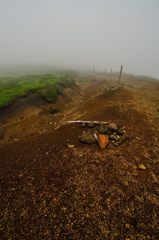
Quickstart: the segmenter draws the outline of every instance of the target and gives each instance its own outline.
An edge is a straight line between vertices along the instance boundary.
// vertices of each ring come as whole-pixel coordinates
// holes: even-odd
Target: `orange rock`
[[[106,135],[98,134],[98,143],[100,148],[104,150],[108,144],[109,140],[108,137],[104,136]]]

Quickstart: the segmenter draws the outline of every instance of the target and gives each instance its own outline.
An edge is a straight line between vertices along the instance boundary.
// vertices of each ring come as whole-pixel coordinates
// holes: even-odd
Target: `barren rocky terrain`
[[[84,82],[78,81],[78,85],[73,89],[67,89],[64,95],[60,97],[57,103],[53,105],[44,105],[31,99],[21,99],[12,106],[0,112],[0,181],[1,185],[0,214],[0,231],[1,239],[35,239],[102,240],[106,239],[111,240],[159,240],[159,234],[159,81],[138,80],[125,77],[121,89],[115,90],[116,83],[102,78]],[[79,137],[85,129],[77,124],[65,124],[68,120],[90,120],[107,121],[114,122],[126,129],[127,140],[119,144],[110,143],[105,150],[100,150],[97,144],[88,144],[80,143]],[[50,114],[50,108],[60,109],[58,113]],[[140,169],[140,165],[144,165],[144,169]]]

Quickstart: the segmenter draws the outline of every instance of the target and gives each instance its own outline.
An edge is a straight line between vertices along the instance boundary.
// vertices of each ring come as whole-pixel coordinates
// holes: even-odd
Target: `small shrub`
[[[49,87],[47,88],[41,89],[39,93],[41,94],[39,95],[43,98],[42,99],[50,103],[55,103],[57,101],[58,95],[57,91],[55,87]]]
[[[57,108],[55,108],[51,107],[49,110],[50,115],[51,114],[55,114],[60,112],[62,111]]]

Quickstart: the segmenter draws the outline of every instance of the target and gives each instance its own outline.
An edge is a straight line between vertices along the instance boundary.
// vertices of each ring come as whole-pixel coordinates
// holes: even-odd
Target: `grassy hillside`
[[[39,96],[45,100],[49,102],[55,102],[57,99],[58,95],[62,93],[64,88],[73,86],[76,83],[67,75],[69,74],[46,74],[42,75],[29,75],[21,77],[15,78],[0,78],[0,108],[11,104],[17,97],[21,97],[26,95],[28,93],[35,93]]]

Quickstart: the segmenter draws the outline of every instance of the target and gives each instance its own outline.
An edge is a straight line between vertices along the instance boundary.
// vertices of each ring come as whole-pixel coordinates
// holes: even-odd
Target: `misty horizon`
[[[159,60],[159,50],[158,46],[159,38],[159,30],[158,26],[159,20],[159,2],[155,0],[128,1],[124,0],[97,0],[92,1],[86,0],[76,1],[70,0],[66,1],[62,0],[37,0],[33,1],[29,0],[20,1],[16,0],[11,1],[7,0],[0,0],[0,31],[1,35],[0,48],[1,55],[0,62],[0,72],[2,67],[9,68],[15,66],[41,66],[66,69],[89,71],[95,66],[96,71],[105,71],[109,72],[111,68],[116,72],[118,72],[122,63],[124,66],[124,72],[131,73],[137,75],[145,75],[159,78],[159,70],[158,66]]]

